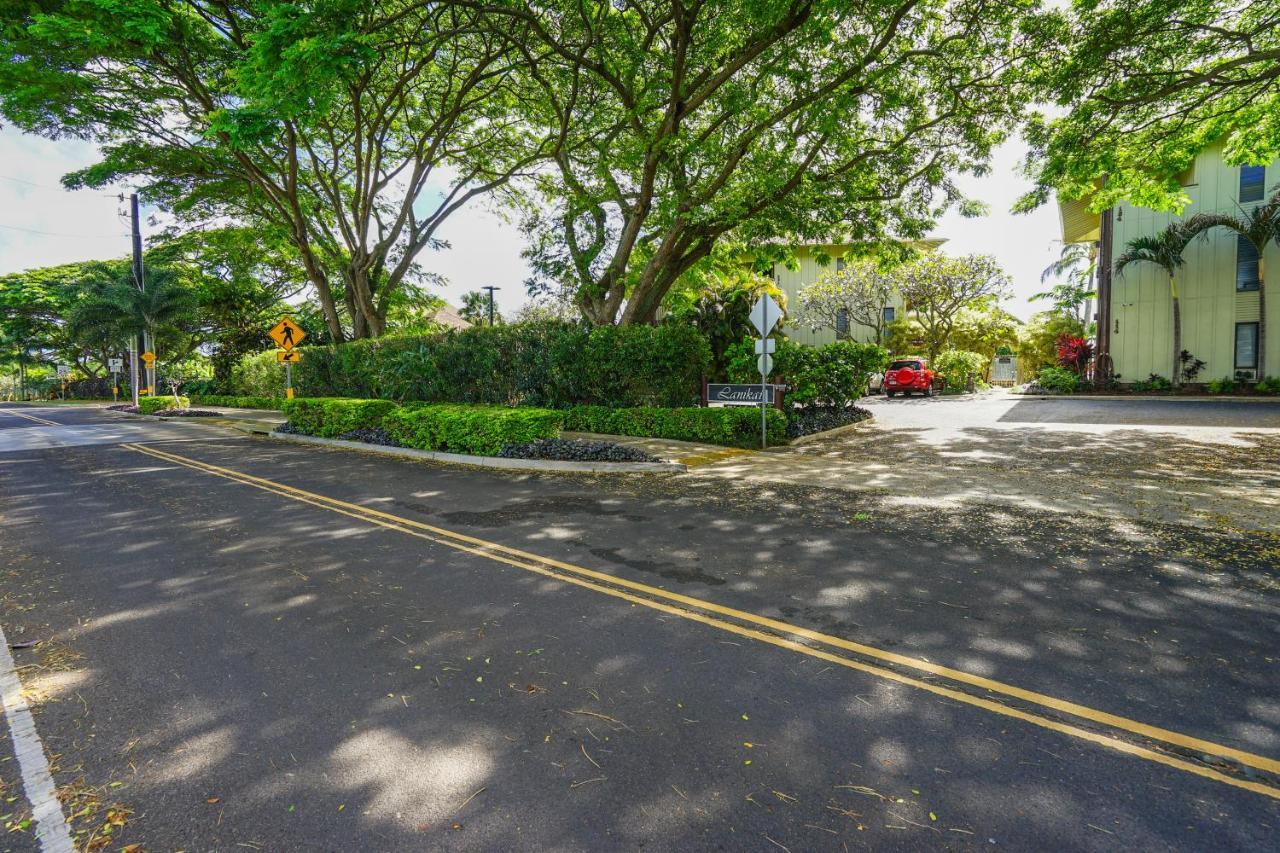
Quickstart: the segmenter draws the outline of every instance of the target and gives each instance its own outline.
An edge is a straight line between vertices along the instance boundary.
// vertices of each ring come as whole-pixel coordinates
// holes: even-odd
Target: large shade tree
[[[653,322],[672,284],[729,236],[744,244],[775,238],[819,243],[881,236],[921,237],[940,208],[963,199],[950,177],[961,170],[979,171],[1024,104],[1023,64],[1037,49],[1025,29],[1036,0],[779,0],[775,2],[654,0],[554,0],[532,5],[519,0],[476,0],[493,25],[519,42],[538,109],[528,117],[555,132],[550,166],[539,172],[537,202],[525,223],[531,239],[529,256],[541,282],[572,287],[586,318],[594,324]]]
[[[538,151],[537,144],[514,146],[524,130],[510,115],[514,94],[508,83],[515,55],[501,32],[478,24],[476,14],[455,3],[435,4],[404,0],[328,0],[318,3],[139,0],[34,0],[4,3],[6,24],[0,27],[0,112],[17,127],[52,137],[67,135],[90,139],[102,146],[102,162],[64,179],[71,187],[140,182],[144,196],[188,221],[236,219],[268,222],[287,236],[319,299],[331,339],[381,334],[394,296],[424,248],[441,245],[437,231],[468,200],[502,185]]]
[[[1134,264],[1145,263],[1154,265],[1162,269],[1167,276],[1171,301],[1172,321],[1172,347],[1170,375],[1173,387],[1180,387],[1182,379],[1181,308],[1176,281],[1177,271],[1186,263],[1183,254],[1188,244],[1198,232],[1184,223],[1174,222],[1157,234],[1139,236],[1130,242],[1116,260],[1115,269],[1118,274]]]
[[[1280,4],[1258,0],[1075,0],[1070,10],[1058,20],[1056,37],[1046,42],[1045,61],[1037,65],[1045,97],[1066,108],[1057,118],[1037,117],[1029,125],[1030,160],[1038,187],[1020,204],[1027,209],[1045,201],[1053,189],[1070,198],[1088,198],[1096,211],[1123,199],[1157,209],[1181,210],[1188,199],[1177,178],[1206,146],[1221,141],[1228,163],[1267,164],[1280,155]]]

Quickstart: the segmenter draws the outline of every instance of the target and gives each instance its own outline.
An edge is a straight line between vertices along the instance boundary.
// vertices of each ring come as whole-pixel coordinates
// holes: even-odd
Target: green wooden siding
[[[801,289],[815,282],[825,273],[836,269],[836,257],[844,252],[844,248],[835,244],[821,247],[802,247],[797,250],[797,269],[790,269],[780,263],[774,267],[775,279],[785,295],[788,314],[794,316],[799,306],[798,295]],[[838,339],[833,329],[823,329],[815,332],[792,321],[787,323],[783,331],[790,340],[805,345],[816,346],[833,342]],[[851,322],[849,340],[861,342],[874,342],[874,328],[862,324]],[[832,259],[826,264],[820,264],[814,249],[823,250]],[[901,299],[895,296],[892,306],[897,316],[902,316],[903,308]]]
[[[1183,348],[1208,363],[1198,381],[1233,375],[1235,323],[1258,321],[1257,292],[1236,292],[1236,233],[1217,228],[1206,237],[1194,240],[1185,252],[1186,264],[1179,273],[1178,288],[1182,306]],[[1171,371],[1172,313],[1167,277],[1157,266],[1136,263],[1114,278],[1111,348],[1114,365],[1123,382],[1145,379],[1152,372],[1168,378]],[[1239,167],[1224,164],[1219,149],[1208,149],[1197,158],[1193,184],[1185,188],[1192,201],[1180,216],[1188,217],[1200,212],[1238,212]],[[1265,263],[1268,279],[1266,368],[1260,375],[1280,375],[1280,248],[1273,243],[1266,248]],[[1114,249],[1117,257],[1136,236],[1155,234],[1178,217],[1122,203],[1115,211]],[[1264,186],[1268,197],[1280,181],[1280,160],[1267,167]]]

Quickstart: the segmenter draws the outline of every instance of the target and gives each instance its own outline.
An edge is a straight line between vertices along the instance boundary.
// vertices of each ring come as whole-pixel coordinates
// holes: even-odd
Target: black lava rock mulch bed
[[[401,443],[397,441],[385,431],[381,429],[358,429],[336,436],[341,440],[352,441],[376,445],[394,447],[404,447]]]
[[[794,411],[788,421],[786,432],[787,438],[796,438],[860,422],[873,416],[868,409],[855,406],[841,407],[815,407]]]
[[[209,410],[189,409],[172,409],[168,410],[162,410],[156,413],[160,417],[166,418],[181,417],[220,417],[221,413]]]
[[[140,413],[140,407],[128,404],[118,404],[105,407],[108,410],[136,414]]]
[[[540,439],[529,443],[505,445],[497,455],[502,458],[571,461],[629,462],[659,462],[664,461],[638,448],[611,443],[564,439]]]
[[[286,422],[275,427],[274,432],[286,434],[305,435],[307,434],[297,429],[290,422]]]

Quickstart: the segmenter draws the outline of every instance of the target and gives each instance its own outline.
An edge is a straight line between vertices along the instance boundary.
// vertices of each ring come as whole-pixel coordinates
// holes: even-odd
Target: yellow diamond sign
[[[141,359],[149,368],[156,360],[156,356],[153,352],[147,351],[141,354]]]
[[[306,337],[306,333],[292,320],[286,317],[280,320],[268,333],[277,346],[285,350],[291,350],[296,346]]]

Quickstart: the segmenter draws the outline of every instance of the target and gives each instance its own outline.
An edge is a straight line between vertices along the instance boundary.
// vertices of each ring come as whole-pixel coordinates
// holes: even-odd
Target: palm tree
[[[1065,243],[1061,249],[1060,256],[1043,270],[1040,277],[1041,283],[1064,278],[1065,282],[1054,285],[1050,290],[1032,295],[1031,300],[1051,300],[1060,313],[1076,317],[1087,330],[1090,323],[1090,302],[1096,295],[1094,288],[1094,277],[1096,268],[1097,244],[1093,242],[1083,243]]]
[[[1161,232],[1153,236],[1141,236],[1129,242],[1125,250],[1115,261],[1115,272],[1120,275],[1130,265],[1140,262],[1152,263],[1164,269],[1168,276],[1172,304],[1173,338],[1171,379],[1174,388],[1181,385],[1181,319],[1179,298],[1176,285],[1176,272],[1184,263],[1183,252],[1190,241],[1197,233],[1189,228],[1187,223],[1172,223]]]
[[[68,319],[68,327],[72,336],[81,341],[104,340],[123,341],[143,334],[154,341],[159,330],[176,328],[196,318],[198,303],[196,294],[181,283],[169,270],[159,270],[154,272],[148,271],[145,290],[139,290],[135,285],[131,273],[102,285],[75,305]]]
[[[1187,221],[1186,227],[1194,233],[1207,236],[1208,231],[1217,227],[1227,228],[1248,240],[1255,248],[1257,259],[1259,320],[1258,325],[1257,358],[1259,378],[1265,374],[1266,311],[1265,302],[1265,272],[1264,257],[1267,245],[1273,241],[1280,245],[1280,192],[1276,192],[1267,201],[1252,208],[1241,208],[1240,214],[1220,213],[1207,213],[1197,214]]]

